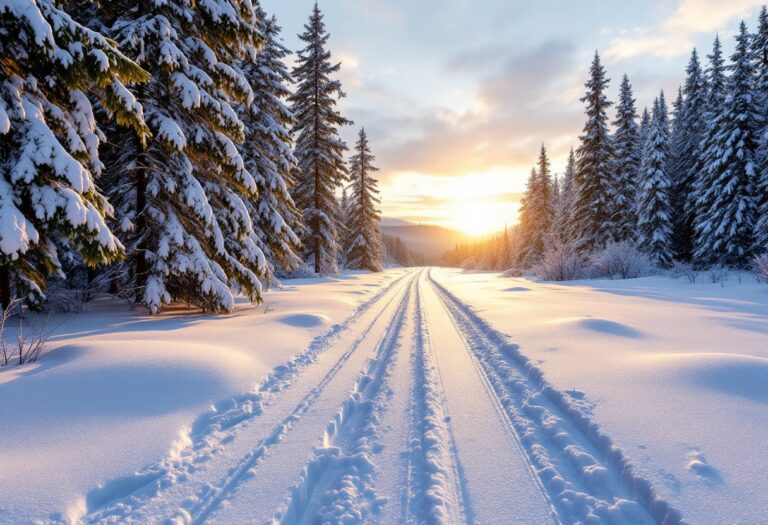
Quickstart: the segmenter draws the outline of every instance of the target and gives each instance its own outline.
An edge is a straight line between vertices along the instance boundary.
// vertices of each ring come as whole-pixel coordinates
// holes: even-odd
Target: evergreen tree
[[[680,117],[676,116],[676,126],[680,126],[673,148],[679,165],[673,174],[673,186],[674,248],[675,256],[682,260],[690,260],[693,247],[693,225],[694,213],[693,192],[696,175],[700,167],[699,163],[701,156],[700,147],[707,125],[707,83],[699,62],[697,51],[693,49],[686,71],[687,75],[683,88],[684,101]]]
[[[231,311],[234,307],[234,291],[245,293],[252,301],[260,301],[261,281],[267,274],[266,259],[259,248],[246,202],[257,197],[257,183],[246,167],[235,143],[245,140],[244,127],[232,104],[252,102],[253,94],[249,83],[236,64],[260,37],[250,1],[190,2],[186,0],[128,0],[104,3],[111,15],[111,34],[134,60],[151,72],[153,80],[137,92],[154,138],[145,146],[130,136],[117,136],[112,142],[121,145],[115,163],[111,166],[110,195],[116,205],[129,248],[131,281],[124,284],[136,288],[137,297],[153,314],[170,301],[182,300],[211,311]]]
[[[0,301],[4,307],[9,304],[13,292],[36,307],[42,302],[47,276],[61,272],[61,258],[77,252],[89,266],[112,262],[123,254],[123,248],[106,223],[113,210],[95,184],[104,167],[98,149],[105,139],[95,120],[90,95],[122,125],[130,126],[138,141],[144,141],[149,134],[143,119],[142,109],[125,84],[148,81],[147,73],[116,49],[111,41],[78,23],[52,0],[38,0],[34,2],[5,2],[0,7],[0,164]]]
[[[532,169],[526,193],[521,203],[520,222],[521,233],[523,240],[523,250],[519,253],[518,262],[526,266],[534,264],[543,254],[547,237],[550,233],[554,217],[552,180],[550,170],[550,163],[544,145],[542,145],[538,159],[537,168]]]
[[[612,211],[609,207],[609,197],[611,185],[611,175],[613,156],[608,126],[607,111],[611,104],[605,94],[609,81],[597,53],[595,53],[590,72],[590,77],[586,84],[587,91],[581,101],[585,103],[587,119],[581,138],[581,144],[577,150],[576,191],[573,216],[578,232],[578,243],[581,248],[589,250],[603,245],[611,239],[610,227]]]
[[[291,99],[296,120],[294,131],[298,136],[295,153],[299,163],[299,179],[293,193],[295,202],[302,212],[306,229],[302,240],[306,261],[312,264],[317,274],[336,273],[339,248],[339,234],[337,225],[338,207],[335,192],[347,177],[347,170],[342,157],[347,145],[338,137],[338,126],[352,124],[335,109],[338,98],[344,96],[339,80],[331,80],[331,75],[339,71],[340,64],[331,64],[331,54],[326,48],[329,37],[319,8],[316,3],[301,39],[307,46],[298,52],[297,65],[293,73],[297,83],[296,90]]]
[[[686,179],[689,166],[684,156],[686,136],[686,125],[685,104],[682,92],[682,88],[678,88],[678,94],[673,104],[673,118],[670,135],[667,169],[671,186],[669,194],[673,224],[673,256],[677,259],[680,252],[679,244],[683,244],[682,233],[687,194],[683,189],[683,184]]]
[[[572,211],[575,191],[574,186],[574,181],[576,165],[575,155],[572,147],[571,148],[563,177],[560,182],[559,187],[559,197],[557,200],[557,204],[554,209],[553,222],[551,230],[551,235],[557,240],[561,242],[569,242],[573,239],[574,235],[572,220]]]
[[[754,252],[758,255],[768,253],[768,120],[765,120],[760,131],[757,155],[756,156],[758,168],[756,176],[755,188],[757,216],[755,228],[755,241]],[[768,9],[763,5],[759,17],[758,29],[752,43],[752,49],[757,75],[755,90],[756,103],[760,109],[760,113],[764,116],[768,115]]]
[[[629,78],[625,74],[621,83],[619,103],[617,107],[617,117],[613,124],[615,129],[613,144],[614,149],[612,203],[610,208],[613,238],[617,241],[624,241],[633,238],[636,224],[634,213],[638,171],[640,164],[640,154],[639,131],[635,103]]]
[[[285,274],[299,266],[300,258],[297,254],[301,242],[293,228],[300,225],[300,215],[289,192],[293,184],[292,174],[296,166],[290,129],[293,124],[293,115],[284,102],[290,94],[287,85],[292,81],[283,59],[290,53],[279,41],[280,29],[275,18],[269,19],[256,3],[257,19],[262,22],[262,31],[265,41],[262,48],[255,54],[255,58],[243,61],[242,68],[253,89],[254,97],[250,104],[239,105],[246,132],[245,141],[241,149],[246,169],[255,177],[258,190],[258,199],[245,199],[254,224],[254,233],[269,265],[268,281],[274,273]]]
[[[379,230],[380,215],[377,207],[380,202],[378,195],[377,180],[372,177],[373,173],[379,170],[373,164],[375,157],[371,154],[367,136],[363,127],[360,132],[355,148],[355,154],[350,161],[350,170],[352,194],[349,199],[348,210],[348,223],[350,234],[350,240],[348,254],[348,266],[352,269],[363,269],[375,272],[382,271],[381,237]]]
[[[709,63],[706,73],[707,96],[705,110],[709,119],[715,118],[726,96],[726,85],[725,62],[722,55],[722,48],[718,35],[714,40],[712,53],[707,56]]]
[[[339,230],[339,235],[341,239],[341,250],[339,250],[339,259],[341,267],[346,267],[346,261],[351,246],[352,238],[351,231],[350,203],[348,195],[348,189],[346,185],[342,185],[342,194],[339,205],[339,219],[337,222]]]
[[[716,116],[710,123],[703,142],[703,167],[696,179],[695,258],[700,264],[725,264],[742,267],[747,265],[753,252],[753,233],[755,214],[754,186],[756,175],[755,159],[758,142],[758,134],[763,124],[763,118],[753,96],[754,69],[749,47],[749,35],[742,21],[730,67],[731,73],[728,79],[728,94]]]
[[[667,109],[663,93],[654,102],[652,120],[643,152],[640,174],[637,205],[637,241],[639,249],[645,252],[660,266],[668,266],[672,261],[672,223],[670,195],[671,181],[667,171],[670,139]]]
[[[639,145],[639,149],[642,155],[649,132],[651,125],[651,116],[649,111],[647,107],[645,107],[642,114],[641,118],[641,122],[639,128],[639,135],[638,139]]]

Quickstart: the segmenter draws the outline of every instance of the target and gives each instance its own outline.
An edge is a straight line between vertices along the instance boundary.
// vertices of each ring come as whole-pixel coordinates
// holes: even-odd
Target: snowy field
[[[266,305],[256,308],[243,304],[230,316],[204,316],[178,311],[151,318],[113,302],[97,303],[88,313],[63,316],[48,353],[35,365],[0,370],[0,523],[313,523],[317,522],[424,523],[767,523],[768,493],[768,285],[734,277],[714,285],[703,274],[696,283],[665,278],[549,284],[446,269],[411,269],[286,282],[284,289],[268,294]]]

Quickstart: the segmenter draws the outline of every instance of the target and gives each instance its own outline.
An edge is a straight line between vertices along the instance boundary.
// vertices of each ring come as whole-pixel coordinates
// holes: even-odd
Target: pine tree
[[[379,230],[380,214],[377,208],[380,202],[376,179],[371,175],[378,170],[373,164],[375,157],[371,154],[367,136],[364,127],[360,132],[355,148],[355,154],[350,160],[350,173],[352,193],[349,199],[348,210],[348,224],[350,232],[350,240],[348,252],[348,268],[353,269],[363,269],[375,272],[382,271],[381,236]]]
[[[557,240],[564,243],[572,241],[574,237],[574,230],[572,222],[572,212],[575,190],[574,185],[574,181],[576,165],[575,155],[572,147],[568,159],[565,171],[559,185],[560,189],[556,207],[554,209],[553,222],[551,230],[551,235]]]
[[[722,56],[722,48],[718,35],[714,40],[712,53],[707,56],[709,63],[706,73],[706,77],[707,93],[705,110],[709,119],[715,118],[726,96],[726,85],[725,62]]]
[[[687,75],[683,88],[684,101],[680,116],[676,115],[676,126],[679,126],[678,134],[673,147],[679,165],[673,174],[674,246],[675,256],[682,260],[690,260],[693,247],[693,222],[695,211],[693,190],[700,157],[700,144],[706,131],[707,119],[707,83],[699,62],[697,51],[693,49],[686,71]]]
[[[235,290],[246,294],[253,302],[261,299],[261,280],[267,276],[267,263],[260,249],[246,201],[257,198],[257,183],[246,167],[236,145],[245,139],[244,127],[232,105],[237,103],[250,104],[254,96],[246,78],[236,66],[251,46],[261,40],[251,2],[234,0],[195,3],[184,0],[143,0],[105,3],[112,15],[111,34],[131,57],[152,73],[152,81],[137,92],[155,138],[145,147],[131,137],[116,137],[113,141],[121,146],[115,163],[111,167],[110,195],[116,204],[129,248],[130,281],[125,285],[135,287],[137,296],[154,314],[164,305],[178,299],[211,311],[232,311]]]
[[[758,134],[763,124],[763,118],[753,96],[754,69],[749,47],[749,35],[743,21],[736,39],[736,48],[732,56],[728,81],[728,94],[716,116],[710,123],[703,142],[703,167],[697,176],[696,185],[695,249],[694,258],[701,264],[724,264],[742,267],[747,266],[753,253],[753,233],[755,214],[754,186],[756,175],[755,157],[758,143]]]
[[[639,135],[638,137],[639,147],[641,154],[645,146],[651,125],[651,116],[649,111],[647,107],[645,107],[642,114],[641,118],[641,122],[639,128]]]
[[[611,211],[609,207],[609,195],[611,184],[611,175],[613,155],[608,126],[607,111],[611,104],[605,94],[609,81],[596,51],[590,70],[590,77],[586,85],[587,91],[581,101],[585,103],[587,119],[581,138],[581,143],[577,150],[577,166],[575,182],[576,192],[573,218],[577,226],[579,247],[583,249],[589,250],[603,245],[611,239]]]
[[[279,41],[280,28],[274,18],[268,19],[259,5],[255,3],[257,17],[262,23],[262,32],[265,42],[254,58],[245,60],[241,67],[253,89],[254,97],[251,103],[239,105],[246,132],[245,141],[241,149],[246,169],[255,177],[258,190],[258,199],[245,199],[254,224],[254,231],[259,245],[269,264],[268,281],[276,273],[284,275],[295,269],[301,262],[297,253],[301,243],[294,228],[300,226],[300,215],[290,194],[290,190],[294,183],[292,174],[296,166],[290,129],[293,124],[293,115],[284,102],[290,94],[288,87],[291,78],[283,59],[291,53]]]
[[[615,129],[613,140],[614,155],[612,185],[612,203],[610,208],[613,238],[617,241],[624,241],[633,238],[636,226],[635,209],[635,197],[637,185],[637,179],[640,163],[640,153],[639,132],[635,102],[628,77],[624,75],[621,86],[619,103],[617,107],[617,117],[613,124]]]
[[[652,120],[643,152],[640,170],[637,206],[637,243],[639,248],[646,253],[660,266],[669,266],[672,261],[672,223],[670,195],[671,183],[667,170],[669,153],[669,127],[666,103],[662,92],[660,96],[654,103]]]
[[[352,123],[336,111],[337,99],[344,96],[339,80],[331,80],[330,76],[339,71],[340,64],[331,64],[331,54],[326,48],[329,37],[319,8],[316,3],[301,39],[307,46],[298,52],[297,65],[293,73],[297,83],[296,90],[291,99],[296,120],[294,131],[298,136],[295,153],[299,163],[299,179],[293,193],[295,202],[302,212],[306,229],[302,240],[306,261],[312,264],[316,273],[321,274],[334,273],[338,270],[339,234],[337,226],[338,206],[335,193],[347,176],[347,169],[342,158],[347,145],[338,137],[338,127]]]
[[[341,267],[346,267],[346,263],[352,242],[350,208],[350,203],[348,193],[348,186],[342,185],[342,194],[339,203],[339,218],[337,221],[341,243],[341,248],[339,251],[339,259]]]
[[[757,215],[755,229],[755,241],[754,252],[758,255],[768,253],[768,120],[765,120],[760,131],[756,160],[759,167],[756,175],[755,190]],[[760,113],[764,116],[768,115],[768,10],[764,5],[760,13],[757,33],[754,37],[752,44],[753,59],[757,70],[757,76],[755,84],[755,102],[759,107]]]
[[[98,150],[105,138],[95,121],[90,95],[122,125],[130,126],[138,141],[144,141],[148,135],[141,107],[125,85],[148,80],[148,74],[115,48],[112,42],[76,22],[52,0],[38,0],[34,2],[4,2],[0,8],[0,160],[0,301],[4,307],[9,304],[13,291],[34,306],[40,306],[48,275],[61,272],[61,257],[76,251],[89,266],[114,261],[123,255],[123,247],[105,222],[113,210],[95,183],[104,168]]]
[[[518,255],[518,263],[527,266],[534,264],[543,254],[547,238],[550,234],[554,218],[552,179],[550,171],[550,163],[544,145],[542,145],[539,156],[537,167],[532,169],[528,184],[526,193],[521,203],[520,220],[520,226],[522,238],[523,248]]]

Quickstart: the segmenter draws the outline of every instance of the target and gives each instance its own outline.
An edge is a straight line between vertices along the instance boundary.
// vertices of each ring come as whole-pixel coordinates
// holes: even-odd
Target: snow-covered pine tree
[[[573,215],[578,233],[577,244],[582,250],[590,250],[603,245],[611,239],[611,211],[609,207],[609,197],[613,156],[608,124],[607,111],[611,104],[605,93],[609,81],[596,51],[590,69],[590,77],[586,84],[587,92],[580,100],[585,103],[587,118],[577,151],[577,165],[575,181],[576,192]]]
[[[571,220],[574,197],[574,177],[576,166],[575,154],[571,147],[565,171],[559,182],[559,194],[556,205],[553,210],[553,220],[550,234],[557,240],[561,242],[570,242],[574,237],[573,225]]]
[[[340,64],[331,64],[331,54],[326,48],[329,37],[317,2],[300,38],[307,46],[298,52],[297,63],[293,73],[297,86],[291,100],[296,121],[294,132],[297,136],[295,152],[299,165],[299,177],[292,194],[296,204],[303,214],[305,228],[303,237],[304,257],[317,274],[335,273],[338,269],[337,260],[340,239],[337,225],[338,205],[335,192],[347,177],[347,169],[342,157],[347,145],[339,138],[338,127],[353,124],[336,110],[337,99],[344,96],[340,82],[330,77],[340,70]]]
[[[637,204],[637,243],[639,248],[646,253],[659,265],[663,267],[670,265],[672,261],[672,223],[670,195],[671,183],[668,172],[669,140],[669,127],[666,103],[663,92],[654,102],[652,120],[643,152],[640,170]]]
[[[669,153],[667,164],[667,170],[671,186],[669,191],[671,210],[671,215],[673,222],[673,256],[677,259],[678,249],[678,243],[682,241],[682,229],[684,222],[687,193],[683,191],[682,183],[686,180],[689,167],[684,156],[686,138],[685,129],[686,125],[685,104],[681,86],[672,105],[673,118],[670,132]]]
[[[61,272],[59,247],[76,250],[88,265],[108,263],[122,256],[123,248],[106,223],[113,210],[94,181],[104,171],[98,148],[105,139],[94,118],[91,95],[121,124],[132,128],[138,141],[144,141],[149,133],[143,119],[142,109],[125,84],[148,81],[148,74],[115,48],[112,42],[76,22],[52,0],[0,2],[0,189],[0,302],[7,307],[13,293],[37,306],[42,301],[47,275]]]
[[[616,119],[613,123],[615,131],[613,137],[613,150],[612,202],[610,207],[613,238],[617,241],[624,241],[633,239],[636,227],[635,208],[635,200],[637,185],[637,178],[640,162],[640,147],[636,108],[631,85],[628,78],[625,74],[621,84]]]
[[[706,105],[705,109],[709,120],[715,118],[726,96],[726,80],[725,61],[722,55],[722,46],[718,36],[716,36],[713,45],[712,53],[707,56],[709,63],[706,73],[706,84],[707,88]]]
[[[342,185],[342,194],[339,203],[339,212],[337,223],[339,233],[341,248],[339,251],[339,263],[342,268],[345,268],[347,259],[351,245],[352,238],[350,224],[350,204],[347,185]]]
[[[644,148],[651,125],[651,115],[647,107],[644,107],[639,128],[639,137],[638,135],[639,148],[641,152],[641,156]]]
[[[683,88],[684,101],[680,116],[675,115],[675,125],[679,127],[678,135],[674,140],[673,148],[678,164],[672,175],[673,191],[674,249],[675,256],[682,260],[690,260],[693,247],[693,220],[694,214],[693,191],[694,181],[698,172],[700,157],[700,144],[706,130],[707,120],[707,83],[700,65],[697,51],[693,49],[686,71],[686,78]]]
[[[267,262],[258,246],[246,200],[256,198],[257,186],[235,144],[244,140],[244,127],[232,104],[252,102],[252,89],[237,65],[246,51],[261,40],[251,2],[244,0],[218,0],[211,2],[190,2],[186,0],[143,0],[104,3],[110,14],[111,33],[128,55],[152,73],[152,80],[137,92],[154,137],[145,148],[131,136],[114,138],[121,148],[112,170],[110,194],[118,210],[129,248],[130,281],[124,285],[135,287],[137,298],[154,314],[170,301],[181,300],[211,311],[232,311],[235,290],[246,294],[253,302],[261,299],[261,281],[267,274]]]
[[[367,136],[364,127],[359,131],[359,137],[355,147],[355,153],[350,160],[350,175],[352,192],[349,198],[347,213],[348,226],[350,237],[347,259],[348,269],[362,269],[374,272],[382,271],[381,235],[379,230],[380,214],[378,208],[380,202],[377,180],[373,177],[373,173],[379,170],[373,165],[375,158],[371,153]]]
[[[538,173],[535,167],[532,169],[526,184],[526,190],[520,204],[519,217],[519,221],[517,227],[518,233],[518,248],[515,252],[515,263],[524,267],[527,267],[533,263],[539,248],[535,245],[536,241],[536,229],[535,225],[536,217],[536,194],[539,180]]]
[[[258,190],[258,199],[245,199],[254,224],[254,231],[260,247],[268,261],[269,271],[267,281],[271,280],[274,274],[285,275],[297,268],[301,261],[298,253],[300,242],[294,227],[300,226],[300,212],[296,207],[290,194],[290,190],[294,183],[292,176],[297,164],[292,150],[293,144],[290,129],[293,124],[293,116],[285,101],[290,95],[288,85],[292,79],[283,59],[291,53],[279,41],[280,28],[275,18],[268,19],[259,4],[255,2],[256,15],[261,27],[264,43],[254,57],[247,57],[241,66],[253,89],[254,97],[250,104],[241,104],[239,108],[246,132],[241,150],[246,169],[255,177]]]
[[[755,184],[756,206],[755,242],[754,251],[756,255],[768,254],[768,119],[763,124],[759,137],[758,149],[756,159],[758,167]],[[768,115],[768,9],[764,5],[760,12],[757,32],[754,36],[752,44],[753,59],[755,63],[757,77],[755,83],[755,103],[760,106],[760,111],[763,116]]]
[[[745,268],[750,263],[754,248],[753,241],[755,211],[754,187],[757,169],[755,159],[759,139],[758,134],[763,125],[763,117],[753,95],[754,66],[749,48],[750,38],[745,25],[742,21],[736,40],[736,48],[731,58],[727,95],[714,119],[709,124],[703,143],[703,164],[695,182],[696,216],[694,221],[695,241],[694,259],[700,264],[723,264]]]

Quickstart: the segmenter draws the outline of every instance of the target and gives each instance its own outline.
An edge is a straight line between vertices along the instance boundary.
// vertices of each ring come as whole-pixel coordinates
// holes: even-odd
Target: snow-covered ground
[[[731,278],[725,285],[657,278],[553,284],[442,269],[397,269],[379,275],[349,274],[336,279],[292,281],[267,296],[267,305],[255,309],[242,303],[234,315],[218,317],[174,311],[152,319],[116,303],[98,303],[89,313],[66,316],[40,364],[0,370],[0,523],[266,523],[568,523],[768,523],[768,447],[768,286]]]

